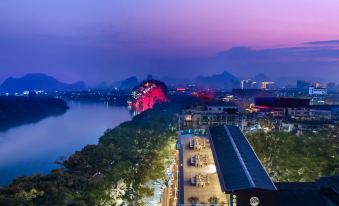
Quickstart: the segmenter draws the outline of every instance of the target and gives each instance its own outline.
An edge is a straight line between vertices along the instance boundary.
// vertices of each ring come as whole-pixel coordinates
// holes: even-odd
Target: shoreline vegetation
[[[189,105],[196,101],[189,97],[175,98],[170,102],[157,105],[153,109],[145,111],[131,120],[123,123],[113,129],[107,130],[99,140],[98,144],[85,146],[82,150],[76,152],[66,160],[57,162],[62,167],[53,170],[47,175],[36,174],[31,176],[19,177],[14,180],[7,186],[0,190],[0,205],[4,204],[9,206],[16,205],[114,205],[118,202],[122,202],[126,205],[144,205],[143,198],[153,194],[153,189],[146,185],[151,181],[155,181],[160,179],[165,180],[165,158],[173,154],[175,148],[172,148],[177,137],[177,118],[176,114]]]
[[[33,123],[37,122],[49,116],[56,116],[64,114],[69,108],[66,102],[60,99],[49,97],[25,96],[0,96],[0,131],[5,131],[13,127],[19,126],[24,124]]]

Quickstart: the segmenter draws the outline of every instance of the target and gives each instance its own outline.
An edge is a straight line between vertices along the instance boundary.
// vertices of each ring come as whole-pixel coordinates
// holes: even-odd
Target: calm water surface
[[[98,142],[98,138],[103,134],[106,129],[115,127],[123,122],[131,119],[129,111],[124,107],[115,107],[100,103],[68,102],[70,109],[64,114],[60,116],[46,118],[37,123],[20,126],[4,132],[0,132],[0,185],[8,184],[14,177],[22,175],[30,175],[37,172],[46,173],[52,169],[59,167],[52,162],[63,156],[66,157],[88,144],[94,144]]]

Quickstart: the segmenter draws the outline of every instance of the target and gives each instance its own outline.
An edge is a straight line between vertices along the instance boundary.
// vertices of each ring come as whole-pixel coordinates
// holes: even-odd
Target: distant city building
[[[285,97],[259,97],[255,98],[255,109],[256,109],[261,112],[266,112],[272,114],[272,116],[277,117],[284,117],[301,118],[305,118],[309,116],[310,99],[299,98]]]
[[[185,129],[190,128],[205,128],[209,126],[216,125],[230,124],[231,125],[239,125],[239,110],[238,106],[232,103],[224,103],[224,104],[204,106],[196,107],[197,108],[183,110],[182,114],[180,117],[180,124],[181,128]]]
[[[241,83],[241,89],[256,89],[257,87],[257,82],[253,81],[249,79],[247,80],[242,80]]]
[[[234,113],[238,111],[238,107],[234,104],[233,103],[229,103],[229,104],[212,105],[207,106],[207,111],[215,113],[216,113],[233,112],[234,112]]]
[[[305,81],[306,80],[297,80],[297,89],[308,89],[310,87],[310,83]]]
[[[335,127],[334,122],[326,119],[319,119],[319,117],[313,117],[315,116],[311,117],[301,121],[296,119],[285,119],[281,121],[277,121],[275,125],[275,129],[278,131],[290,132],[294,132],[298,135],[302,134],[305,132],[314,132],[331,128]]]
[[[331,82],[327,84],[327,88],[328,92],[334,92],[338,90],[338,89],[337,85],[338,86],[335,82]]]
[[[313,83],[314,87],[319,88],[323,87],[321,83],[317,82],[314,82],[316,83]]]
[[[312,86],[310,87],[309,88],[309,95],[326,95],[327,93],[327,88],[324,88]]]
[[[326,103],[326,101],[327,95],[312,95],[311,104],[312,105],[325,105]]]
[[[289,132],[287,133],[291,132],[295,129],[295,125],[293,123],[287,122],[282,122],[280,126],[280,130],[285,132]]]
[[[275,82],[261,82],[261,89],[271,89],[275,88]]]
[[[227,95],[221,99],[223,100],[221,101],[226,102],[230,102],[234,101],[235,98],[234,95]]]
[[[310,112],[310,116],[315,119],[325,120],[338,121],[339,121],[339,105],[311,105]]]

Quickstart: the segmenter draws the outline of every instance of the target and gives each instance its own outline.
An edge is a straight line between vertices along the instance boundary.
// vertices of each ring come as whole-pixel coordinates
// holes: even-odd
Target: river
[[[66,157],[88,144],[94,144],[98,142],[98,138],[103,134],[106,129],[115,127],[123,122],[131,119],[130,114],[126,107],[116,107],[101,103],[68,102],[70,108],[65,114],[58,116],[48,117],[36,123],[28,124],[13,128],[4,132],[0,132],[0,185],[8,184],[14,177],[25,175],[30,175],[34,173],[46,173],[59,166],[52,162],[62,157]]]

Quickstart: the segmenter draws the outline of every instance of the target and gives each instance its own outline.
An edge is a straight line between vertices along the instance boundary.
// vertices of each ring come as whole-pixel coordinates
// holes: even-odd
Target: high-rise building
[[[308,89],[310,85],[310,83],[305,81],[306,80],[297,80],[297,89]]]
[[[275,88],[275,82],[261,82],[261,89],[271,89]]]
[[[337,89],[337,84],[335,82],[331,82],[327,84],[327,88],[328,92],[335,92]]]
[[[257,82],[254,81],[250,79],[246,80],[242,80],[241,83],[241,89],[253,89],[257,88]]]

